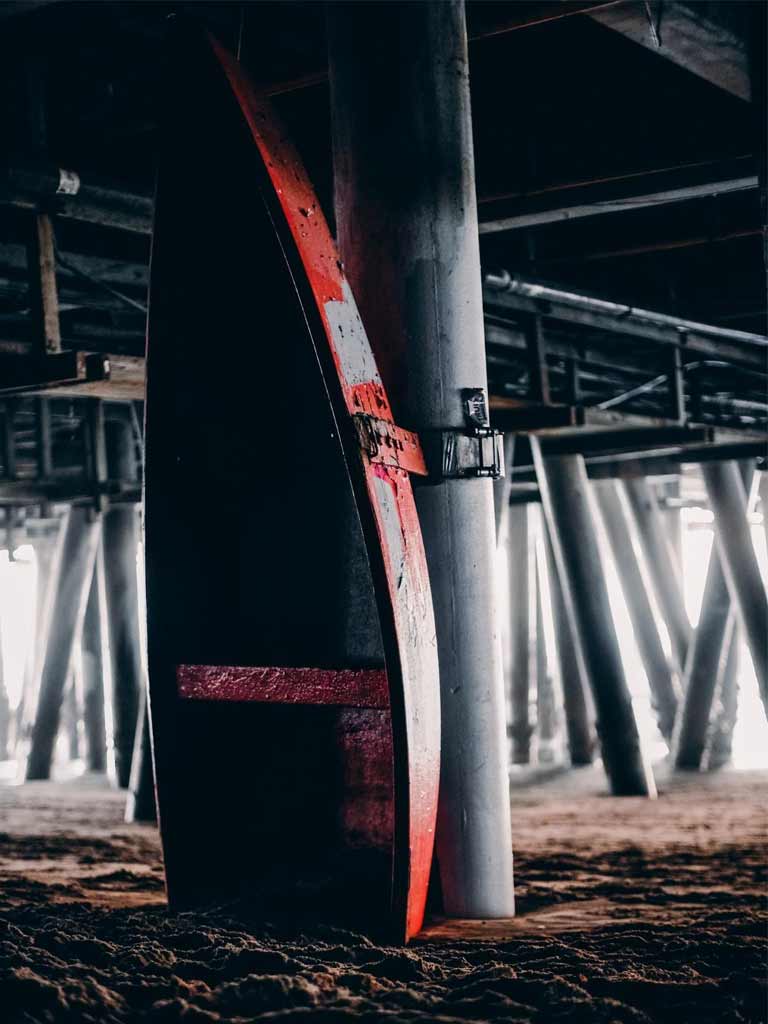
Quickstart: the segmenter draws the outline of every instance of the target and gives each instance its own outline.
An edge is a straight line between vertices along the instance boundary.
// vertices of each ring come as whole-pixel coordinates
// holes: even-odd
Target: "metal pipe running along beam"
[[[768,714],[768,637],[765,632],[768,621],[768,600],[752,543],[747,515],[747,495],[736,461],[701,463],[701,470],[715,518],[715,535],[727,585],[745,635],[765,708]]]
[[[397,415],[421,433],[466,429],[461,390],[487,388],[464,2],[431,0],[422,3],[356,4],[331,4],[328,15],[336,215],[339,246],[348,276]],[[500,918],[514,914],[511,831],[501,648],[496,597],[494,509],[490,479],[445,479],[417,490],[416,498],[429,569],[435,611],[441,682],[443,752],[436,843],[445,912],[451,916]]]
[[[672,671],[664,651],[649,593],[649,584],[644,575],[638,541],[633,530],[629,510],[622,501],[623,496],[614,480],[593,483],[605,528],[608,535],[636,639],[648,680],[661,734],[668,742],[672,736],[680,695],[679,681]]]
[[[496,274],[486,274],[484,281],[484,295],[487,306],[522,313],[539,313],[547,319],[579,324],[616,335],[640,337],[659,344],[685,347],[688,352],[697,352],[719,359],[725,359],[763,372],[768,346],[768,338],[762,335],[705,324],[560,289],[512,276],[505,270]]]
[[[574,631],[578,636],[597,713],[597,726],[603,761],[614,795],[657,796],[652,772],[643,750],[622,660],[611,609],[597,530],[598,512],[581,455],[572,455],[543,458],[537,437],[531,436],[531,446],[538,475],[544,512],[550,530],[557,569],[562,582],[567,611]]]

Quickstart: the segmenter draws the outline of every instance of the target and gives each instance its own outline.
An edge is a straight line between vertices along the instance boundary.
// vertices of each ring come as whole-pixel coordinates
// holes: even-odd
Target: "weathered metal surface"
[[[324,704],[385,709],[390,706],[386,671],[378,669],[342,669],[179,665],[177,669],[178,694],[186,699],[246,702],[250,701],[302,704]]]
[[[748,498],[737,463],[733,460],[717,463],[702,463],[701,469],[714,515],[715,535],[723,572],[731,598],[744,631],[764,705],[768,714],[768,638],[766,634],[766,623],[768,619],[768,600],[752,542],[747,517]]]
[[[492,480],[471,478],[481,471],[491,477],[497,457],[480,459],[478,447],[468,460],[454,458],[456,445],[471,428],[484,428],[487,386],[464,3],[460,0],[417,4],[386,4],[376,10],[376,46],[370,46],[370,18],[365,5],[329,4],[327,24],[331,90],[336,228],[340,252],[399,420],[418,431],[423,443],[449,435],[450,445],[442,445],[437,463],[426,453],[432,484],[416,488],[416,500],[429,566],[440,660],[442,757],[436,846],[444,911],[457,916],[506,916],[514,912],[512,855],[500,637],[497,618]],[[469,470],[469,479],[444,478],[446,472]]]
[[[639,651],[643,662],[660,731],[667,742],[671,738],[681,694],[679,679],[672,671],[663,648],[650,596],[650,585],[641,558],[639,543],[628,508],[617,483],[611,480],[592,484],[612,550]]]
[[[432,859],[438,787],[440,714],[434,619],[425,560],[406,462],[372,453],[360,443],[354,417],[367,416],[404,445],[410,469],[419,461],[417,443],[397,426],[327,225],[299,159],[265,101],[257,97],[233,58],[218,43],[190,36],[177,42],[165,149],[161,158],[153,258],[148,355],[146,528],[150,695],[159,802],[169,894],[176,905],[200,901],[215,887],[201,875],[210,849],[235,850],[230,890],[263,880],[286,858],[331,855],[331,817],[348,847],[356,815],[369,813],[359,790],[370,777],[387,790],[391,811],[371,811],[369,833],[386,834],[389,885],[371,887],[369,925],[380,927],[382,909],[391,936],[405,940],[421,926]],[[331,535],[345,516],[364,541],[362,556],[377,611],[372,612],[386,664],[388,709],[186,700],[179,698],[175,675],[179,665],[300,665],[347,670],[371,663],[345,651],[333,600],[351,616],[353,643],[361,644],[371,614],[366,598],[346,590],[342,563],[356,560],[349,544],[335,557]],[[196,155],[229,185],[194,228],[205,261],[206,235],[232,230],[225,271],[210,273],[193,321],[183,319],[199,296],[186,277],[198,271],[190,259],[179,266],[189,240],[174,162]],[[268,376],[271,363],[289,375],[247,413],[220,395],[222,386],[241,394],[248,371],[205,359],[199,321],[218,303],[239,308],[228,320],[230,332],[251,328],[255,342],[237,350],[240,363]],[[234,562],[218,555],[198,508],[185,523],[187,473],[212,472],[240,549]],[[199,801],[214,801],[221,834],[203,851],[189,847],[201,820]],[[295,404],[296,420],[267,453],[259,441],[269,415],[278,421],[289,394]],[[217,759],[214,783],[192,762],[196,736]],[[202,541],[207,572],[200,579],[188,563],[189,551]],[[203,424],[191,405],[192,393],[212,408]],[[188,91],[204,88],[206,113],[202,118]],[[366,741],[377,729],[376,754],[365,760]],[[218,440],[233,447],[223,460],[213,456]],[[332,511],[355,496],[348,516]],[[259,787],[260,772],[270,772],[270,787]],[[255,847],[237,840],[263,834]],[[182,397],[169,408],[169,389]],[[237,563],[254,568],[246,578]],[[181,368],[187,390],[175,378]]]
[[[542,494],[542,503],[572,631],[578,637],[597,713],[597,726],[603,761],[614,795],[656,796],[656,788],[650,764],[642,745],[613,620],[597,529],[598,512],[581,455],[560,455],[544,458],[535,436],[531,442]]]
[[[34,703],[30,707],[29,743],[24,742],[23,773],[25,780],[48,779],[50,775],[65,689],[72,665],[74,646],[81,634],[100,533],[100,522],[91,520],[87,509],[71,508],[65,516],[58,560],[49,629],[45,636],[45,647],[38,670]]]

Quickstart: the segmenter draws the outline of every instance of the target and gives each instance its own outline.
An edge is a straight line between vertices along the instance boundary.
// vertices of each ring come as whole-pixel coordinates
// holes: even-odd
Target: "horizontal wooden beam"
[[[601,25],[646,48],[717,87],[743,100],[751,100],[751,88],[746,45],[744,41],[725,28],[709,20],[700,13],[701,4],[687,5],[666,0],[646,3],[641,0],[630,1],[590,12],[588,16]]]

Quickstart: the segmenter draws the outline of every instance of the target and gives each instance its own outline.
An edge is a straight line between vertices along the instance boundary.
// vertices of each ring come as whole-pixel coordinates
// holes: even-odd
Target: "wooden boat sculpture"
[[[421,926],[432,859],[439,771],[439,690],[431,595],[409,474],[425,472],[418,437],[396,425],[332,237],[306,174],[268,104],[255,93],[234,59],[215,41],[186,29],[177,30],[160,154],[149,317],[145,528],[150,699],[158,798],[169,900],[174,908],[245,897],[336,912],[358,911],[358,919],[405,941]]]

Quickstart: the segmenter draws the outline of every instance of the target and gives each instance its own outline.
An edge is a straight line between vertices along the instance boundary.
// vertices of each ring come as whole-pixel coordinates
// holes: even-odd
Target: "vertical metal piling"
[[[555,745],[557,737],[557,711],[554,682],[548,659],[545,632],[542,578],[543,568],[536,557],[536,613],[535,617],[536,655],[536,714],[537,736],[537,758],[540,763],[552,763],[555,758]]]
[[[104,662],[101,597],[103,586],[99,579],[103,574],[103,559],[98,551],[95,561],[83,626],[82,642],[83,700],[85,735],[85,759],[87,769],[92,772],[101,773],[106,771],[106,760],[107,748],[105,720]]]
[[[583,766],[593,763],[595,740],[589,698],[589,684],[582,656],[573,632],[573,626],[567,611],[561,583],[553,551],[549,528],[545,522],[545,538],[557,651],[563,695],[566,730],[570,760],[573,766]]]
[[[685,667],[691,635],[691,628],[684,602],[681,578],[682,571],[679,565],[654,492],[645,478],[636,478],[624,481],[625,492],[631,507],[645,557],[645,561],[664,620],[669,633],[673,653],[681,674]]]
[[[138,538],[138,515],[135,505],[112,504],[104,515],[104,534],[103,543],[111,668],[114,744],[117,781],[120,788],[127,788],[129,784],[141,689],[144,684],[141,660],[137,566]],[[129,417],[113,418],[114,412],[106,419],[105,428],[108,474],[110,479],[126,482],[138,479],[134,440]]]
[[[125,816],[126,822],[141,822],[150,823],[157,820],[153,762],[151,746],[151,739],[146,687],[142,687],[139,705],[139,718],[137,724]]]
[[[738,680],[740,660],[740,635],[735,613],[732,607],[721,660],[718,671],[714,712],[710,725],[702,763],[702,768],[708,771],[718,770],[728,764],[732,757],[733,735],[737,717],[739,692]]]
[[[583,458],[579,455],[543,457],[538,439],[532,435],[530,439],[544,511],[551,534],[555,559],[563,586],[567,612],[574,630],[578,635],[597,714],[597,726],[604,766],[614,795],[638,795],[655,797],[656,789],[651,769],[643,751],[611,611],[596,523],[598,513],[587,476]]]
[[[511,673],[509,699],[510,719],[511,759],[512,764],[529,764],[531,757],[531,739],[535,726],[530,713],[535,704],[537,683],[536,588],[534,553],[530,525],[530,508],[526,503],[509,508],[507,547],[510,587]]]
[[[738,658],[735,615],[716,539],[712,546],[698,625],[693,634],[685,674],[685,697],[673,745],[674,766],[683,770],[696,770],[701,769],[707,748],[713,708],[718,691],[728,700],[728,717],[737,691],[737,682],[728,674],[735,670],[735,662]],[[748,462],[741,464],[740,474],[747,492],[751,489],[754,466]],[[745,496],[745,514],[747,509]]]
[[[638,647],[648,680],[661,734],[669,742],[672,736],[680,695],[680,681],[672,672],[663,648],[640,559],[639,545],[617,484],[613,479],[593,483],[605,528],[608,535]]]
[[[716,542],[727,586],[745,636],[764,704],[768,714],[768,634],[766,630],[768,619],[768,601],[753,546],[747,515],[747,495],[737,462],[729,461],[701,463],[701,469],[715,518],[714,523]]]
[[[464,4],[458,0],[392,3],[377,7],[375,21],[367,4],[331,4],[328,18],[337,231],[342,259],[400,422],[420,432],[425,441],[446,431],[467,429],[462,389],[487,388]],[[495,592],[495,525],[490,479],[441,479],[416,491],[435,608],[442,694],[442,765],[436,844],[446,913],[455,917],[506,917],[514,912],[511,835],[502,667]]]
[[[28,781],[50,778],[54,748],[59,726],[64,690],[70,674],[74,646],[81,633],[99,536],[99,522],[87,508],[73,507],[67,513],[62,527],[63,533],[49,623],[41,662],[34,717],[24,775]]]

